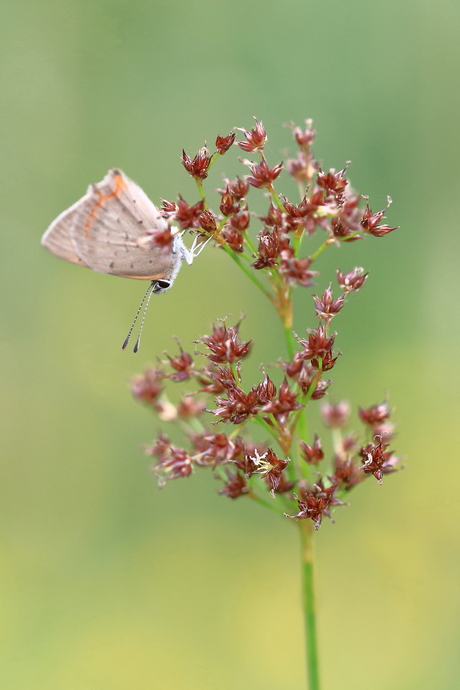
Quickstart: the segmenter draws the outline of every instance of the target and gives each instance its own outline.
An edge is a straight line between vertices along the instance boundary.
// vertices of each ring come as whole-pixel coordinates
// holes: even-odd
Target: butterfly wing
[[[148,237],[146,230],[166,228],[166,223],[156,207],[139,187],[119,170],[111,169],[100,183],[90,186],[86,195],[79,203],[77,211],[71,230],[71,238],[77,254],[86,265],[97,271],[131,278],[157,280],[173,280],[181,264],[181,255],[175,250],[176,242],[172,250],[166,252],[160,247],[151,248],[142,240]]]
[[[41,241],[42,245],[52,253],[60,258],[79,265],[88,266],[77,253],[75,246],[72,239],[71,231],[81,205],[85,200],[86,196],[78,201],[59,215],[51,224],[42,237]]]

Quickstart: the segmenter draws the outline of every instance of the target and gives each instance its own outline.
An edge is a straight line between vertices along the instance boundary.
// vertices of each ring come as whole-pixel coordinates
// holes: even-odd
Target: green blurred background
[[[399,427],[396,449],[407,458],[404,472],[357,489],[349,507],[336,511],[337,524],[325,523],[317,538],[319,622],[324,690],[459,688],[460,592],[458,418],[458,256],[460,4],[451,0],[362,1],[188,0],[2,0],[0,21],[1,81],[1,336],[2,438],[0,548],[1,608],[0,687],[10,690],[211,690],[299,690],[305,686],[297,534],[290,524],[243,500],[234,502],[217,495],[211,474],[201,474],[158,491],[140,446],[154,437],[158,424],[130,398],[128,379],[172,345],[173,333],[187,346],[217,318],[247,312],[242,334],[257,340],[247,376],[256,378],[258,363],[274,361],[285,352],[275,315],[222,253],[209,248],[191,268],[184,266],[171,292],[153,301],[138,356],[120,348],[145,285],[91,272],[57,260],[40,247],[40,236],[53,218],[114,166],[120,166],[157,202],[181,192],[192,202],[196,194],[178,159],[183,146],[190,154],[236,125],[250,127],[256,114],[269,130],[269,162],[285,158],[292,139],[282,123],[313,117],[318,134],[315,151],[325,166],[339,168],[351,158],[350,179],[378,210],[392,196],[388,220],[402,228],[389,236],[330,250],[320,259],[324,285],[336,267],[364,266],[372,272],[367,284],[336,320],[337,344],[344,354],[333,373],[333,397],[368,406],[389,396]],[[314,324],[308,292],[296,293],[296,329]],[[227,154],[209,186],[219,186],[221,173],[235,174],[236,166]],[[286,176],[277,187],[294,193]]]

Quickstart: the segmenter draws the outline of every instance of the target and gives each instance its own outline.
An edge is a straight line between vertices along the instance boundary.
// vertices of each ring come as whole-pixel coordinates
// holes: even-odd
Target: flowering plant
[[[258,120],[252,130],[241,129],[243,140],[235,142],[237,129],[225,137],[217,137],[212,155],[205,146],[192,158],[183,152],[182,165],[195,180],[200,198],[191,206],[179,195],[177,201],[163,201],[162,216],[180,227],[151,236],[153,246],[168,246],[178,231],[190,231],[200,241],[211,239],[224,250],[273,305],[281,320],[288,354],[278,362],[283,378],[278,387],[263,368],[260,382],[248,389],[243,386],[243,362],[251,353],[251,342],[240,339],[241,320],[231,326],[219,319],[212,327],[212,332],[196,341],[205,352],[190,354],[178,342],[178,352],[132,380],[133,397],[152,408],[162,421],[179,426],[185,437],[184,445],[176,446],[163,431],[144,451],[154,459],[153,471],[163,487],[167,481],[190,476],[196,468],[209,468],[222,485],[218,492],[232,499],[248,498],[298,523],[302,540],[304,605],[307,645],[307,665],[310,690],[319,689],[319,681],[314,602],[312,537],[335,506],[342,506],[351,489],[373,476],[380,484],[384,475],[394,472],[399,460],[390,449],[394,429],[389,420],[392,411],[386,402],[359,409],[362,433],[346,432],[350,409],[347,402],[321,404],[322,421],[332,436],[333,453],[327,458],[319,432],[312,434],[307,427],[307,411],[327,394],[331,381],[329,376],[341,353],[335,350],[336,333],[331,331],[331,321],[345,306],[348,298],[363,287],[369,274],[358,266],[336,274],[338,293],[330,285],[321,295],[312,294],[318,325],[300,336],[293,332],[293,295],[296,288],[312,288],[320,255],[328,246],[355,242],[368,236],[381,237],[396,229],[382,223],[386,209],[373,213],[366,198],[354,192],[346,176],[349,163],[339,171],[323,171],[311,150],[315,135],[311,120],[307,120],[305,129],[290,125],[297,148],[297,157],[287,160],[286,171],[298,184],[301,199],[298,205],[274,189],[283,168],[282,162],[270,167],[264,153],[268,135]],[[249,168],[249,174],[227,181],[220,191],[219,213],[209,208],[203,185],[213,163],[235,145],[256,159],[240,161]],[[250,213],[248,198],[251,188],[262,190],[269,200],[265,217]],[[164,390],[168,382],[192,387],[174,405]],[[261,444],[252,439],[249,430],[258,425],[266,439]],[[323,240],[302,256],[302,244],[314,242],[318,234]],[[259,226],[256,240],[251,233],[253,223]]]

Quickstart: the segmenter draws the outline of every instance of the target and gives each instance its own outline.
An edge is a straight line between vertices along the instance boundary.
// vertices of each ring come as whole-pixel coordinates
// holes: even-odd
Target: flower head
[[[301,519],[311,519],[315,524],[315,529],[319,529],[324,515],[332,519],[330,511],[331,507],[345,505],[335,496],[336,486],[332,484],[328,487],[324,487],[323,480],[319,479],[312,487],[306,487],[301,489],[300,497],[295,496],[300,511],[295,515],[286,515],[286,517]]]
[[[217,364],[238,362],[249,354],[251,341],[245,342],[241,342],[239,338],[239,332],[240,322],[233,326],[227,327],[223,321],[218,324],[213,324],[212,328],[213,330],[212,335],[204,335],[198,342],[206,346],[210,353],[206,355],[210,361]]]
[[[261,122],[254,118],[256,123],[255,127],[249,131],[238,127],[243,133],[247,141],[238,142],[238,146],[243,150],[247,152],[252,152],[263,151],[267,138],[266,131]]]
[[[236,136],[236,132],[232,132],[225,137],[218,135],[216,139],[215,144],[217,151],[222,155],[226,153],[230,148],[233,144]]]
[[[370,443],[358,451],[358,455],[362,458],[362,464],[360,468],[365,474],[373,474],[381,485],[383,475],[397,471],[396,465],[400,459],[392,454],[392,452],[388,450],[389,444],[381,438],[375,437],[375,443]]]
[[[201,179],[202,180],[206,178],[208,174],[208,168],[211,162],[211,158],[208,153],[206,146],[199,151],[192,160],[183,150],[182,155],[182,163],[184,167],[191,176],[197,179]]]

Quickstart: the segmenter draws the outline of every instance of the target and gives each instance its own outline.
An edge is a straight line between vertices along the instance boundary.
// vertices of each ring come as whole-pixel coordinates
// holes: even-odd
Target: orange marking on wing
[[[89,235],[89,229],[93,221],[97,214],[97,210],[103,206],[105,202],[113,198],[117,198],[122,190],[126,188],[127,184],[123,179],[120,174],[116,173],[114,176],[114,181],[115,187],[113,191],[107,194],[105,194],[96,189],[94,190],[97,196],[97,199],[93,207],[89,213],[84,228],[84,233],[87,238]]]
[[[166,274],[164,273],[160,273],[154,274],[147,276],[136,276],[117,273],[113,275],[117,275],[119,277],[123,277],[131,279],[140,280],[159,280],[166,279]]]

